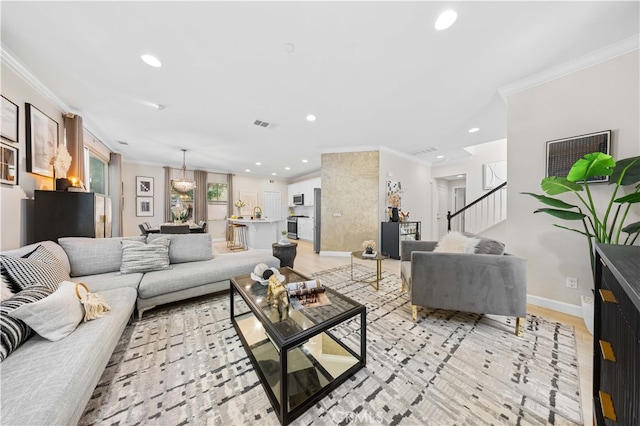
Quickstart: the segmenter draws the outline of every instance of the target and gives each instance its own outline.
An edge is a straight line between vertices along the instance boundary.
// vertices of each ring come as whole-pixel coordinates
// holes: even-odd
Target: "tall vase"
[[[238,214],[236,215],[240,218],[242,216],[241,213],[241,207],[237,207]]]
[[[391,209],[391,213],[390,220],[392,222],[399,222],[399,217],[398,208],[395,208],[395,207]]]

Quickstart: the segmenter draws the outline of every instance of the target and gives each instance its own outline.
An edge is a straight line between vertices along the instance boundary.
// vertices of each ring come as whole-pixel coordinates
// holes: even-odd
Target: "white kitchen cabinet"
[[[297,182],[288,185],[288,206],[293,206],[294,204],[293,200],[293,196],[302,193],[302,188],[301,183],[303,182]]]
[[[288,205],[293,207],[293,195],[302,194],[304,195],[304,206],[314,206],[314,188],[320,188],[321,178],[317,178],[311,179],[303,181],[293,183],[288,185]]]
[[[312,242],[313,240],[313,218],[305,218],[299,217],[297,223],[298,221],[298,237],[299,239]]]

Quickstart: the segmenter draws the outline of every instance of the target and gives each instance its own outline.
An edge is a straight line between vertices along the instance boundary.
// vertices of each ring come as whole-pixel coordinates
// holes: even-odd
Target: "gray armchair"
[[[479,252],[486,253],[487,241],[489,247],[495,247],[495,243],[503,245],[492,240],[481,238],[480,249],[473,254],[461,253],[445,253],[433,252],[437,242],[433,241],[403,241],[401,247],[401,269],[402,291],[407,290],[412,306],[413,320],[417,321],[418,308],[422,307],[478,313],[511,316],[517,317],[515,335],[522,335],[524,328],[524,319],[526,315],[526,259],[506,254],[476,254]]]

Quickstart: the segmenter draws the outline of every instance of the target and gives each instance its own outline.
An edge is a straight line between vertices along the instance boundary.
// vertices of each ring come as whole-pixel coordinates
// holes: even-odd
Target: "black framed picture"
[[[18,148],[11,145],[0,142],[0,183],[11,185],[18,185]]]
[[[607,130],[588,134],[549,141],[547,143],[547,153],[546,176],[551,176],[566,177],[574,163],[587,154],[595,152],[601,152],[606,154],[610,154],[611,142],[611,130]],[[587,180],[590,182],[608,182],[609,176],[597,176]]]
[[[19,107],[14,103],[5,97],[1,95],[0,115],[1,119],[0,126],[0,136],[5,139],[11,142],[18,142],[19,118]]]
[[[145,217],[154,216],[154,201],[153,197],[136,197],[136,217]]]
[[[49,117],[34,106],[26,102],[26,149],[27,171],[33,173],[49,177],[54,177],[53,169],[50,163],[53,156],[58,145],[58,123]]]
[[[154,196],[154,178],[150,177],[136,176],[136,196],[143,196],[150,197]]]

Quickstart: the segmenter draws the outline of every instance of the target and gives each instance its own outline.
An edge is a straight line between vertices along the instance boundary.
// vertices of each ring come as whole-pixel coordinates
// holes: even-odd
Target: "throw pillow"
[[[51,341],[56,341],[61,339],[72,333],[84,318],[84,310],[81,303],[76,294],[76,283],[69,281],[65,281],[60,284],[57,290],[45,298],[32,303],[24,304],[8,313],[8,315],[22,321],[26,324],[38,334],[44,338]]]
[[[22,321],[11,317],[10,313],[21,306],[43,299],[53,293],[52,289],[48,287],[39,285],[34,285],[16,294],[9,299],[0,303],[0,361],[4,360],[10,353],[16,349],[32,335],[32,329]]]
[[[20,291],[25,289],[30,286],[38,284],[48,286],[55,292],[60,282],[65,281],[70,279],[64,265],[51,253],[42,246],[38,246],[34,251],[30,253],[24,258],[16,258],[4,255],[0,256],[0,263],[10,278],[15,290]]]
[[[474,253],[476,246],[480,239],[467,237],[456,231],[450,232],[441,239],[434,250],[434,252],[459,253]]]
[[[123,273],[146,272],[167,269],[169,268],[169,251],[170,239],[167,237],[157,239],[147,244],[142,242],[127,240],[122,240],[122,260],[120,272]]]
[[[0,284],[0,301],[4,301],[10,298],[15,294],[11,291],[11,289],[10,283],[8,279],[4,274],[0,274],[1,281]]]

